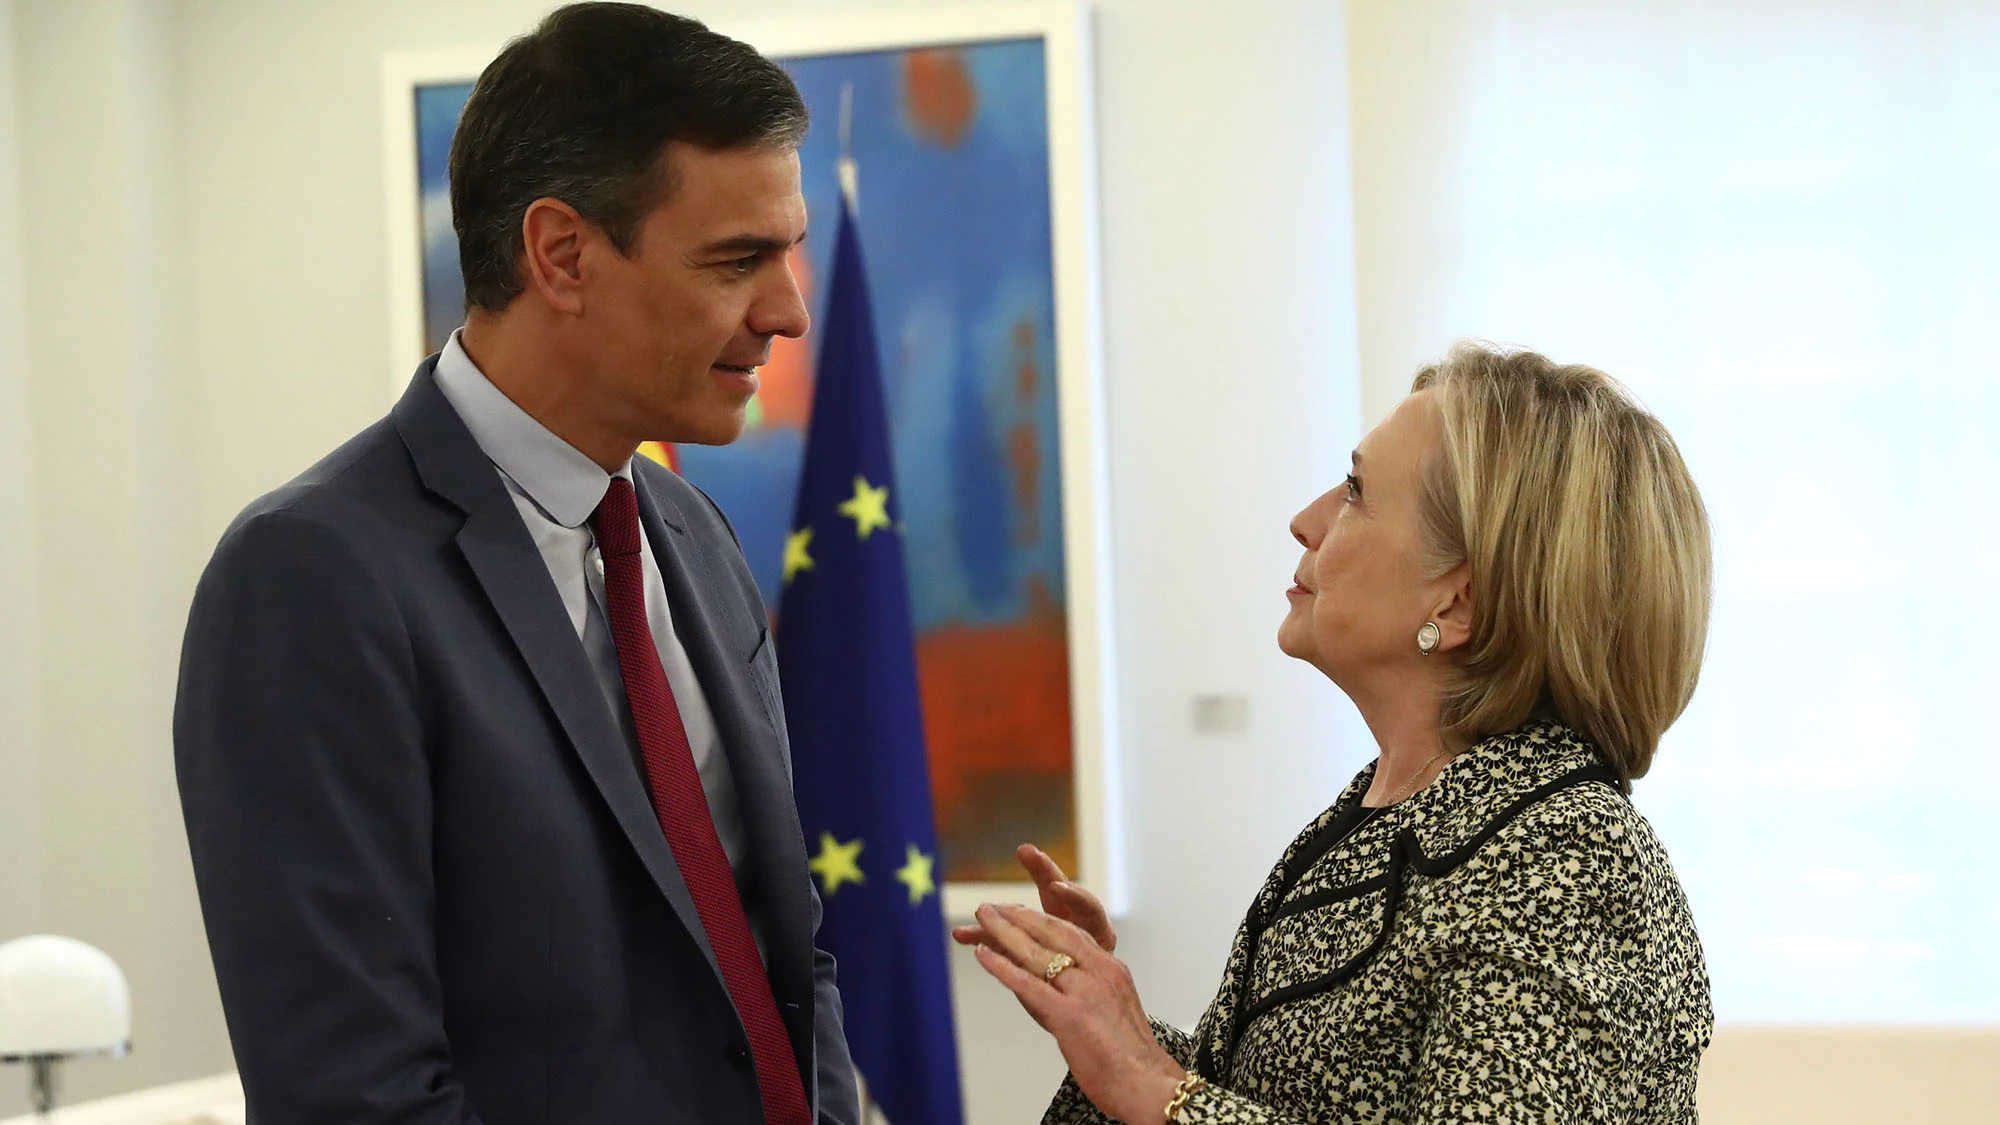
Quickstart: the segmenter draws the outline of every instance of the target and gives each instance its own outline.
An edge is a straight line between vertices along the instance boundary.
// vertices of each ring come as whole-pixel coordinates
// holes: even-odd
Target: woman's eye
[[[1346,501],[1350,503],[1358,501],[1361,493],[1361,483],[1356,476],[1351,473],[1345,477],[1346,491]]]

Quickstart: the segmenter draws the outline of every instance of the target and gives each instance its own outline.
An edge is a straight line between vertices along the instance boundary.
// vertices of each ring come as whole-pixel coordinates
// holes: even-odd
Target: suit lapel
[[[698,946],[720,982],[720,970],[696,909],[579,638],[564,611],[545,564],[499,476],[434,382],[435,359],[426,362],[394,412],[397,425],[427,487],[466,512],[456,543],[606,804],[650,875]]]
[[[752,874],[751,883],[764,925],[767,971],[802,1060],[811,1059],[813,985],[812,924],[803,890],[805,846],[798,823],[783,745],[759,698],[750,665],[765,631],[755,616],[716,602],[730,583],[710,571],[706,552],[686,531],[688,523],[669,488],[659,487],[634,463],[639,512],[666,589],[676,634],[687,652],[711,708],[738,793]]]

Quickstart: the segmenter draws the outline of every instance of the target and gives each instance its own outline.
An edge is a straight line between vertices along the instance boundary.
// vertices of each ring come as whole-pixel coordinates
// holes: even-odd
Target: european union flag
[[[959,1125],[962,1118],[933,811],[919,698],[900,522],[873,318],[851,209],[842,208],[796,514],[786,548],[777,640],[799,809],[825,908],[819,943],[838,959],[848,1042],[871,1097],[892,1125]]]

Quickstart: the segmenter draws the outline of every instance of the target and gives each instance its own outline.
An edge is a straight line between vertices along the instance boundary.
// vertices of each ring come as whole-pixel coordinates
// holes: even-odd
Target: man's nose
[[[772,284],[752,308],[749,327],[756,335],[800,338],[810,329],[810,314],[788,259],[781,269],[773,272]]]

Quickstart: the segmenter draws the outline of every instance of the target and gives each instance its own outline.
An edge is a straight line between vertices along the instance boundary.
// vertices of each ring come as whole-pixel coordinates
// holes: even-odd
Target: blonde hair
[[[1470,742],[1514,729],[1536,716],[1556,717],[1590,738],[1627,781],[1647,773],[1661,735],[1683,712],[1697,684],[1711,604],[1710,536],[1703,501],[1669,433],[1609,376],[1588,366],[1559,366],[1537,353],[1460,342],[1445,359],[1418,372],[1411,390],[1433,390],[1443,419],[1441,453],[1425,465],[1422,516],[1428,571],[1433,577],[1467,563],[1474,623],[1443,700],[1443,729]]]

